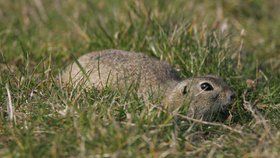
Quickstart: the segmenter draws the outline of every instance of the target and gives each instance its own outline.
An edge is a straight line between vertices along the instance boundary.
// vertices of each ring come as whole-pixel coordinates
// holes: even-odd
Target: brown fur
[[[74,63],[67,67],[63,73],[61,78],[64,83],[71,83],[75,85],[79,85],[84,84],[88,87],[94,86],[98,89],[102,89],[106,86],[109,86],[113,88],[123,90],[134,83],[138,85],[137,91],[140,96],[146,97],[151,92],[160,91],[163,97],[164,97],[162,102],[169,109],[173,110],[184,105],[188,104],[189,108],[188,115],[196,118],[200,118],[202,117],[207,120],[214,114],[224,110],[232,103],[233,99],[234,93],[231,89],[223,80],[218,77],[212,76],[198,77],[185,79],[181,79],[177,73],[167,62],[158,60],[158,59],[150,57],[141,53],[130,52],[118,50],[106,50],[102,51],[94,52],[81,56],[78,60],[78,63]],[[206,82],[213,86],[214,90],[210,91],[205,91],[201,89],[200,85]]]

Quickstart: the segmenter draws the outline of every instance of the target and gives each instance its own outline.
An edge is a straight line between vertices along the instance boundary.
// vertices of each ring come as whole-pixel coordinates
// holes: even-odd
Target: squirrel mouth
[[[229,109],[231,109],[233,102],[228,102],[223,104],[222,104],[220,108],[220,112],[224,113],[229,111]]]
[[[225,105],[223,106],[222,107],[219,112],[218,115],[218,116],[222,122],[223,121],[226,120],[229,116],[230,115],[229,108],[230,110],[229,105]]]
[[[228,105],[225,105],[221,107],[220,112],[223,112],[221,113],[228,111],[229,107],[228,109]]]
[[[227,121],[227,119],[230,115],[230,113],[228,109],[222,109],[216,113],[212,115],[212,117],[211,121],[218,122],[224,122],[226,119]]]
[[[229,114],[229,110],[226,108],[220,111],[220,115],[227,116],[227,118]]]

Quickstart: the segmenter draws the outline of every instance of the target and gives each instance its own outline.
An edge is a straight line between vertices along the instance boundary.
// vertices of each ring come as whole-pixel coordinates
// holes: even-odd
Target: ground
[[[18,1],[0,0],[0,157],[186,157],[279,157],[280,153],[280,44],[280,13],[278,0],[234,0],[230,1],[176,0],[129,1],[111,0],[97,1],[83,0],[79,1],[71,0],[66,1],[52,0],[26,0]],[[237,91],[237,99],[230,111],[232,115],[224,122],[206,122],[186,118],[183,109],[179,116],[173,117],[156,106],[161,102],[146,103],[133,92],[127,91],[126,96],[109,88],[101,91],[70,87],[64,88],[56,81],[57,75],[67,64],[72,62],[81,55],[94,50],[117,49],[139,51],[169,62],[180,71],[181,77],[188,77],[209,74],[221,75]],[[13,113],[7,108],[12,107]]]

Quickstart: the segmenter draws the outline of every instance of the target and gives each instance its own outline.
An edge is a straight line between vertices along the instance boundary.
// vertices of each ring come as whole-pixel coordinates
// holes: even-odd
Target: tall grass
[[[95,1],[84,0],[80,1],[29,0],[15,1],[0,0],[0,157],[158,157],[278,157],[280,152],[279,116],[280,112],[279,33],[279,4],[277,0],[265,1],[259,0],[245,1],[241,0],[231,1],[185,1],[181,0],[167,1],[121,1],[117,0]],[[77,57],[92,50],[113,49],[139,51],[169,62],[178,69],[183,77],[188,77],[209,74],[221,75],[238,93],[237,99],[231,110],[231,117],[223,124],[206,122],[185,118],[184,113],[175,118],[162,111],[158,102],[145,103],[132,92],[125,96],[109,88],[101,91],[69,87],[64,89],[56,80],[57,74],[64,69],[67,64],[75,61],[71,54]],[[13,108],[12,120],[8,119],[11,114],[6,108],[10,104]]]

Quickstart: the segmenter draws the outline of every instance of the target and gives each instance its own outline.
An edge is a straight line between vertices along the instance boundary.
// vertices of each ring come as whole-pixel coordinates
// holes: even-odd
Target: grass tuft
[[[267,1],[261,0],[211,1],[181,0],[167,1],[163,0],[123,1],[116,0],[92,1],[46,1],[38,0],[32,1],[24,0],[16,3],[12,1],[0,0],[0,157],[148,157],[279,157],[280,153],[280,96],[279,27],[280,23],[279,2],[275,0]],[[222,124],[205,122],[184,117],[184,108],[178,117],[173,117],[161,109],[158,102],[145,103],[132,89],[128,89],[126,95],[109,87],[101,91],[94,89],[88,90],[81,87],[62,87],[56,80],[56,76],[70,63],[75,61],[77,57],[90,51],[115,48],[124,50],[139,51],[169,62],[180,71],[180,76],[189,77],[210,74],[220,75],[237,91],[237,99],[231,110],[231,118]],[[13,114],[6,108],[12,104]],[[14,121],[8,121],[12,116]]]

